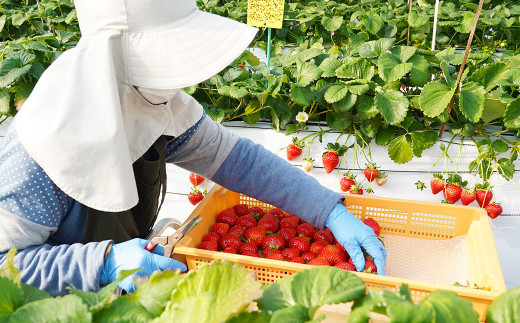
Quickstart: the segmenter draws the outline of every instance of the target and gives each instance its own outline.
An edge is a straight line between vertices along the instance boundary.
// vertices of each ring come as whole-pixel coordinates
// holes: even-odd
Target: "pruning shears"
[[[147,251],[152,252],[156,247],[159,244],[164,246],[164,257],[171,257],[175,246],[191,229],[203,219],[198,215],[193,218],[177,229],[172,235],[166,236],[159,236],[152,238],[145,248]]]

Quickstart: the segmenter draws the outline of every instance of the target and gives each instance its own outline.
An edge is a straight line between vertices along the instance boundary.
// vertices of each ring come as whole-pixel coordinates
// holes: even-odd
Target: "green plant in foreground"
[[[433,292],[417,304],[413,303],[409,289],[405,284],[393,293],[387,290],[367,290],[363,281],[353,273],[342,269],[326,266],[314,267],[289,276],[267,286],[262,286],[249,271],[240,265],[225,261],[214,261],[186,274],[171,271],[157,272],[147,279],[138,281],[136,293],[118,296],[114,292],[118,283],[134,271],[125,271],[119,279],[95,293],[71,289],[70,294],[62,297],[54,297],[33,287],[19,283],[18,272],[13,261],[15,250],[11,250],[4,265],[0,270],[0,322],[164,322],[168,321],[183,322],[319,322],[324,319],[324,314],[316,316],[319,308],[326,304],[336,304],[354,301],[352,310],[348,322],[368,322],[371,311],[389,316],[391,322],[478,322],[478,315],[471,307],[471,303],[452,292],[439,290]],[[520,288],[516,288],[501,295],[488,309],[487,322],[518,322],[520,314],[517,310],[520,305]],[[256,304],[257,310],[247,310],[255,307],[250,304]]]

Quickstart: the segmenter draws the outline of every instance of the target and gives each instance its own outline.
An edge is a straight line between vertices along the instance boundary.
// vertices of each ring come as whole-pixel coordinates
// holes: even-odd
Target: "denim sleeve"
[[[269,203],[287,212],[298,216],[305,221],[318,228],[324,228],[326,220],[331,211],[344,196],[323,186],[314,178],[288,162],[248,139],[240,138],[213,177],[213,181],[233,191],[239,192],[264,202]]]

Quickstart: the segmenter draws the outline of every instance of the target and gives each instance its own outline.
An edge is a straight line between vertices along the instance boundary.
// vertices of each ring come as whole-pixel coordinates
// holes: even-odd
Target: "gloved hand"
[[[100,280],[100,284],[107,284],[116,280],[121,270],[131,270],[141,268],[138,272],[124,279],[118,286],[122,289],[129,293],[135,291],[135,285],[133,280],[133,276],[150,276],[155,270],[171,270],[180,269],[182,272],[187,270],[186,266],[182,263],[170,258],[163,256],[164,252],[164,247],[158,244],[152,253],[144,249],[149,241],[149,240],[140,239],[136,238],[122,243],[112,245],[111,249],[105,261]]]
[[[387,253],[382,243],[375,234],[372,228],[368,227],[360,220],[349,212],[347,208],[339,202],[330,213],[326,221],[326,225],[332,232],[340,244],[345,248],[352,259],[357,271],[363,271],[365,264],[365,259],[361,247],[362,247],[372,256],[379,275],[385,275],[385,269]]]

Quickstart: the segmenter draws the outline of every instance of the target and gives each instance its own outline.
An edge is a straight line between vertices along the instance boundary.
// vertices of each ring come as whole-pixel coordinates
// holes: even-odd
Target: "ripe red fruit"
[[[194,205],[198,204],[203,198],[204,197],[202,192],[201,192],[195,187],[193,187],[191,191],[188,194],[188,199],[191,204]]]
[[[297,235],[300,236],[305,236],[311,238],[313,237],[316,231],[316,230],[313,226],[308,223],[303,223],[297,226]]]
[[[279,235],[273,234],[265,237],[262,241],[262,246],[264,250],[267,249],[276,249],[281,250],[285,248],[285,240],[281,237]]]
[[[287,155],[287,159],[290,160],[294,159],[298,157],[302,154],[302,148],[299,147],[293,144],[291,144],[287,146],[286,151]]]
[[[257,253],[259,252],[246,251],[242,253],[242,255],[247,256],[255,257],[259,258],[261,256]]]
[[[244,227],[243,227],[236,225],[234,226],[228,230],[228,232],[232,232],[237,233],[240,237],[244,235],[245,231]]]
[[[208,250],[213,251],[217,251],[218,249],[218,242],[214,240],[209,240],[211,241],[203,241],[200,245],[199,243],[198,249]]]
[[[457,202],[460,198],[461,197],[462,189],[460,186],[454,184],[450,184],[445,187],[444,192],[444,196],[446,200],[453,204]]]
[[[318,257],[322,257],[326,258],[328,262],[332,265],[334,265],[338,263],[339,262],[346,262],[347,260],[347,254],[342,251],[341,249],[334,245],[326,245],[321,251],[318,256]]]
[[[493,219],[494,219],[500,215],[502,214],[503,210],[500,204],[494,203],[490,203],[492,204],[488,204],[485,208],[489,217]]]
[[[263,226],[259,225],[252,228],[246,230],[245,235],[244,233],[245,237],[248,241],[254,242],[256,245],[260,246],[262,242],[266,235],[266,228]]]
[[[240,247],[242,243],[240,239],[237,234],[232,233],[228,233],[222,237],[219,244],[222,249],[232,248],[236,250],[238,250]]]
[[[319,266],[330,266],[330,264],[326,258],[322,257],[317,257],[313,259],[311,259],[308,263],[308,265]]]
[[[296,236],[296,231],[295,229],[287,228],[280,228],[282,229],[278,230],[277,234],[285,240],[287,245],[289,243],[290,239]]]
[[[377,221],[376,221],[372,218],[367,218],[362,222],[366,225],[373,229],[373,230],[377,237],[378,236],[380,235],[380,227]]]
[[[323,240],[324,240],[330,244],[334,243],[334,237],[330,230],[318,230],[314,235],[313,237],[312,237],[314,241]]]
[[[326,173],[331,173],[339,163],[339,158],[337,154],[335,152],[329,151],[322,156],[322,160]]]
[[[310,248],[310,238],[306,237],[293,237],[289,242],[289,247],[290,247],[298,248],[302,254],[303,253],[309,252]]]
[[[229,228],[229,224],[225,223],[218,223],[220,222],[213,224],[212,227],[211,231],[213,232],[217,232],[221,237],[228,233]]]
[[[383,185],[387,182],[388,178],[386,174],[383,172],[380,172],[376,178],[376,182],[378,186],[382,186]]]
[[[363,195],[363,189],[362,189],[360,184],[354,184],[356,185],[352,185],[349,191],[350,194],[361,195]]]
[[[258,225],[260,226],[260,225],[265,227],[267,231],[272,232],[277,232],[279,228],[279,224],[278,221],[274,215],[270,213],[268,213],[263,216],[261,220],[258,221]]]
[[[249,214],[247,214],[242,216],[241,216],[236,219],[236,225],[248,229],[257,225],[257,222],[253,215]]]
[[[241,254],[244,254],[246,252],[252,252],[256,253],[258,252],[258,248],[256,244],[253,242],[246,242],[241,245],[239,250]]]
[[[306,263],[304,259],[301,257],[296,257],[294,258],[290,259],[292,260],[288,260],[289,262],[296,263],[304,264]]]
[[[338,262],[335,266],[335,267],[343,269],[350,271],[356,271],[356,267],[352,264],[348,262]]]
[[[221,222],[229,224],[229,226],[231,226],[235,225],[236,219],[236,215],[233,209],[234,208],[228,208],[222,211],[217,215],[216,222]]]
[[[464,205],[468,205],[472,203],[476,199],[476,195],[473,191],[463,190],[461,193],[461,203]]]
[[[262,209],[259,207],[250,207],[248,211],[248,213],[252,214],[255,218],[257,220],[259,220],[262,216],[263,218],[264,213],[263,209]]]
[[[205,178],[199,175],[192,173],[190,173],[189,176],[189,181],[190,181],[192,185],[197,186],[203,183],[205,179]]]
[[[270,254],[266,256],[264,256],[264,258],[272,260],[277,260],[282,261],[284,260],[282,255],[280,253],[276,253],[274,254]]]
[[[238,204],[233,206],[233,209],[237,217],[243,216],[244,215],[249,214],[249,206],[246,204]]]
[[[227,253],[233,254],[237,254],[237,249],[230,247],[229,248],[223,249],[222,252]]]
[[[202,241],[219,241],[221,237],[219,233],[215,232],[210,232],[203,237]]]
[[[305,252],[307,253],[303,253],[302,252],[301,257],[308,262],[309,261],[315,258],[316,258],[316,254],[315,254],[311,252]]]
[[[325,247],[330,244],[326,241],[321,239],[320,240],[316,240],[310,247],[310,252],[311,252],[315,254],[319,254],[322,250]]]
[[[365,168],[364,173],[365,176],[368,181],[371,182],[375,180],[379,174],[379,171],[375,165],[376,164],[371,163],[371,164],[366,167],[368,168]]]
[[[363,270],[363,272],[372,273],[377,273],[377,268],[374,262],[370,260],[366,259],[365,260],[365,266]]]
[[[289,228],[294,229],[296,230],[299,224],[299,218],[295,216],[288,216],[290,217],[283,218],[280,222],[280,227],[283,228]]]
[[[289,261],[292,259],[300,256],[300,250],[296,248],[287,248],[283,250],[282,249],[281,253],[284,258]]]
[[[355,185],[355,182],[354,177],[351,172],[349,172],[343,175],[345,176],[341,178],[340,181],[340,187],[343,192],[345,192],[349,191],[352,185]]]
[[[285,213],[281,210],[278,208],[274,208],[270,210],[265,215],[270,214],[274,215],[277,220],[277,221],[281,221],[282,219],[286,217]]]
[[[437,194],[445,188],[446,184],[441,174],[434,174],[434,176],[431,180],[430,183],[431,189],[433,194]]]
[[[277,249],[266,249],[262,250],[262,255],[265,259],[266,258],[274,254],[280,254],[281,256],[281,251]]]
[[[485,208],[491,201],[493,197],[493,194],[491,190],[477,190],[476,193],[476,199],[479,206]]]

